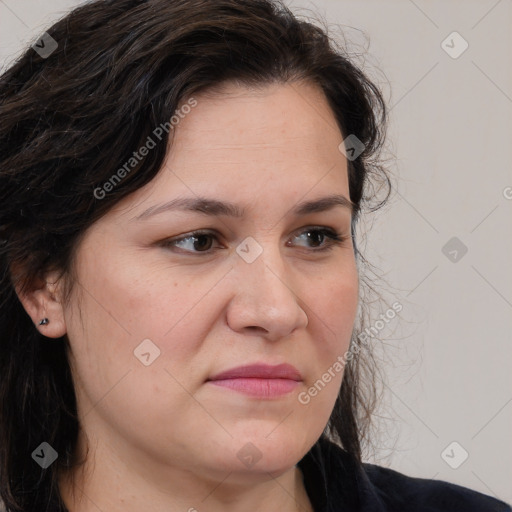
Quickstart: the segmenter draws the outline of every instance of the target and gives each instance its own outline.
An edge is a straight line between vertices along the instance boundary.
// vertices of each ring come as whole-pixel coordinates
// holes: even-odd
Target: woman
[[[510,511],[506,503],[449,483],[415,479],[361,461],[361,449],[374,397],[370,353],[358,333],[359,265],[363,258],[355,246],[354,231],[360,213],[378,199],[364,194],[375,180],[388,182],[377,157],[383,140],[386,107],[378,90],[314,25],[298,21],[284,6],[267,0],[110,0],[93,2],[77,9],[56,24],[0,78],[2,112],[0,184],[1,291],[0,396],[1,496],[8,511],[274,511]]]

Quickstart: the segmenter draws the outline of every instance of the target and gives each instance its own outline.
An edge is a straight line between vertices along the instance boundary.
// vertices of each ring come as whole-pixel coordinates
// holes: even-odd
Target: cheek
[[[160,261],[156,264],[150,260],[146,261],[143,254],[135,257],[127,251],[119,251],[115,253],[106,251],[100,263],[92,258],[85,259],[82,268],[84,293],[83,309],[87,311],[87,333],[94,333],[96,337],[110,337],[115,344],[115,339],[124,340],[128,336],[132,344],[147,338],[157,340],[161,340],[166,338],[194,315],[203,298],[214,285],[216,274],[199,280],[191,273],[187,274],[187,270],[168,266]]]
[[[87,282],[88,292],[83,291],[80,303],[81,316],[75,306],[68,331],[74,357],[74,373],[77,378],[77,397],[85,414],[93,409],[119,431],[128,436],[135,436],[131,424],[149,432],[160,432],[160,427],[154,427],[157,420],[169,425],[177,408],[184,414],[191,408],[190,396],[185,390],[202,380],[202,368],[196,369],[191,364],[199,352],[211,324],[212,307],[207,301],[201,301],[201,291],[198,286],[174,285],[173,279],[148,281],[143,284],[137,279],[120,279],[124,272],[118,272],[105,282],[99,273]],[[143,362],[145,352],[149,354],[150,364],[146,366]],[[171,435],[171,431],[162,433],[163,437]]]
[[[319,324],[326,334],[323,338],[327,340],[326,349],[331,355],[345,350],[349,345],[358,305],[359,285],[357,271],[354,266],[325,280],[316,288],[316,292],[310,299],[314,313]]]
[[[130,325],[135,337],[141,340],[147,338],[152,339],[162,352],[162,360],[173,365],[191,359],[200,349],[204,339],[206,339],[219,314],[218,305],[218,298],[215,292],[214,285],[217,280],[213,279],[209,276],[198,279],[194,279],[181,275],[168,275],[164,272],[158,272],[158,278],[146,280],[145,286],[130,291],[122,302],[125,314],[132,317]]]
[[[335,340],[325,344],[323,349],[317,349],[316,357],[317,365],[306,381],[304,387],[297,397],[300,408],[304,408],[305,420],[311,422],[320,434],[323,430],[331,415],[342,384],[346,362],[346,355],[349,348],[352,329],[352,319],[347,319],[347,325],[339,325]],[[331,334],[329,340],[334,339]],[[340,319],[345,316],[341,315]]]
[[[305,392],[299,398],[299,402],[315,409],[319,418],[325,418],[330,415],[340,388],[344,373],[346,357],[350,344],[357,309],[359,288],[357,272],[355,268],[349,272],[330,273],[331,279],[320,282],[316,288],[316,292],[310,296],[313,311],[307,312],[312,323],[310,327],[313,353],[311,369],[307,379]]]

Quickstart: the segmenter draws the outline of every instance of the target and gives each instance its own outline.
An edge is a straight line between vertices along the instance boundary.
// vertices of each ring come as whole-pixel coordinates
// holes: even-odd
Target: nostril
[[[247,330],[256,331],[260,331],[268,332],[267,330],[259,326],[247,326],[246,328]]]

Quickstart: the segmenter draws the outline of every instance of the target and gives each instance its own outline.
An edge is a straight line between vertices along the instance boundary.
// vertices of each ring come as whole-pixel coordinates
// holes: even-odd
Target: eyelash
[[[342,235],[333,229],[320,227],[308,227],[293,237],[299,236],[309,232],[319,233],[325,236],[329,239],[329,244],[320,248],[312,248],[310,252],[326,252],[344,243],[348,237]],[[197,238],[201,236],[208,236],[214,238],[218,241],[218,237],[216,233],[204,230],[199,230],[192,232],[178,238],[165,240],[160,244],[167,248],[176,248],[174,244],[181,242],[190,238]],[[182,251],[187,254],[211,254],[215,249],[209,249],[205,251],[191,251],[177,248],[180,252]]]

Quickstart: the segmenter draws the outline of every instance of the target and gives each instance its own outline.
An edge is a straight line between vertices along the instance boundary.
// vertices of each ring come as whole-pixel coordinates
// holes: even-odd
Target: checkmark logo
[[[456,441],[452,441],[441,453],[441,458],[453,469],[457,469],[466,461],[469,456],[469,454],[461,444]]]
[[[469,44],[465,38],[458,32],[454,31],[447,36],[441,43],[441,48],[453,59],[457,59],[469,48]]]
[[[133,352],[135,356],[144,366],[149,366],[160,356],[161,352],[159,348],[152,340],[148,339],[144,339],[134,350]]]
[[[442,253],[453,263],[457,263],[465,256],[468,251],[468,247],[457,237],[452,237],[441,249]]]
[[[58,47],[58,43],[46,32],[42,34],[32,46],[32,47],[41,57],[45,59],[49,57]]]
[[[355,134],[351,134],[346,137],[338,147],[339,151],[343,153],[347,159],[347,160],[352,161],[356,160],[363,152],[365,148],[364,144]]]
[[[43,441],[32,453],[32,458],[41,468],[46,469],[58,458],[58,454],[49,443]]]
[[[242,463],[249,469],[253,467],[262,457],[262,453],[254,444],[249,442],[244,445],[237,453],[237,456]]]
[[[243,260],[247,263],[251,263],[255,261],[259,257],[263,251],[263,249],[259,243],[255,239],[251,237],[247,237],[237,246],[236,251]]]

